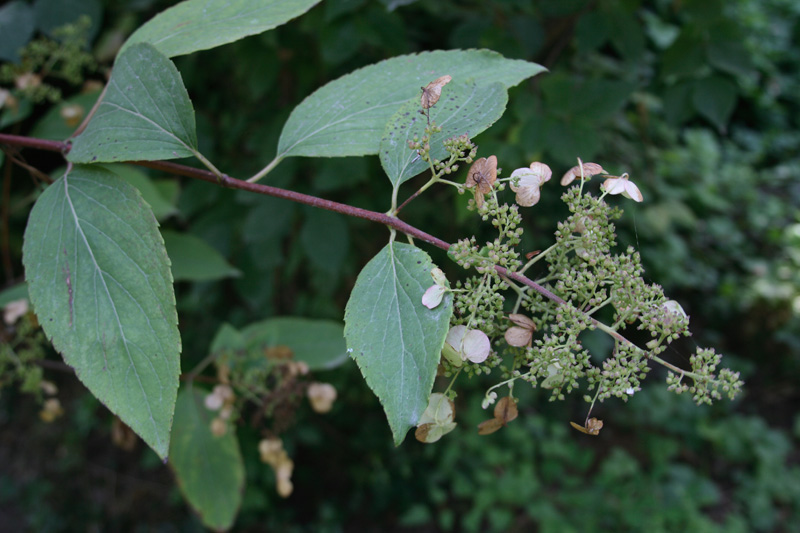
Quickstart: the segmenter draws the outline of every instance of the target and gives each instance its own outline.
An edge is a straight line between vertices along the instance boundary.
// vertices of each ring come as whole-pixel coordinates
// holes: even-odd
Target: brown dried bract
[[[586,178],[599,174],[605,174],[605,170],[598,164],[590,162],[584,163],[581,161],[579,165],[572,168],[564,174],[560,182],[562,186],[566,186],[573,182],[577,178],[581,178],[581,167],[583,172],[583,177]]]
[[[518,414],[518,410],[515,400],[510,397],[502,397],[497,403],[494,409],[494,418],[481,422],[478,426],[478,435],[487,435],[495,432],[507,425],[507,423],[517,418]]]
[[[510,346],[521,347],[526,347],[531,345],[533,332],[536,330],[536,324],[528,317],[521,314],[511,314],[508,318],[515,325],[506,330],[504,337],[506,341]]]
[[[453,79],[450,75],[444,75],[429,83],[426,87],[422,88],[421,104],[423,109],[428,109],[436,104],[440,98],[443,87]]]
[[[517,418],[518,414],[518,411],[516,403],[510,396],[501,398],[497,403],[494,410],[494,416],[505,424]]]
[[[282,345],[276,345],[278,346],[265,347],[263,352],[265,357],[272,360],[285,360],[293,358],[293,351],[288,346]]]
[[[475,199],[479,208],[484,204],[484,195],[491,192],[497,177],[497,157],[493,155],[488,158],[481,158],[475,161],[470,168],[468,174],[465,184],[468,188],[475,188],[474,193]]]
[[[574,428],[583,433],[591,435],[596,436],[598,435],[603,426],[603,421],[596,418],[591,418],[587,420],[585,426],[582,426],[574,422],[570,422],[570,425]]]

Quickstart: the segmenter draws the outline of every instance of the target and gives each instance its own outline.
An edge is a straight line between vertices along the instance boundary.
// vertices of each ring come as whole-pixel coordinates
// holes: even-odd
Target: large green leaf
[[[212,412],[204,407],[204,393],[190,386],[181,390],[177,400],[170,452],[170,463],[175,473],[179,487],[189,504],[196,510],[205,526],[215,530],[227,530],[232,526],[241,504],[245,478],[245,471],[234,427],[229,427],[227,432],[219,438],[211,433],[210,426]]]
[[[124,45],[123,50],[137,43],[146,42],[155,46],[166,56],[171,57],[208,49],[235,41],[247,36],[258,34],[281,25],[301,15],[321,0],[186,0],[162,12],[135,31]]]
[[[479,86],[498,82],[508,88],[545,70],[541,65],[520,60],[511,60],[489,50],[453,50],[428,52],[412,55],[399,56],[362,68],[331,82],[317,90],[294,109],[283,129],[278,146],[278,157],[297,156],[328,157],[378,154],[381,137],[387,122],[400,106],[409,100],[420,96],[422,87],[442,75],[451,75],[454,80],[465,80],[472,77]]]
[[[347,360],[347,355],[343,332],[343,325],[336,321],[288,317],[278,317],[251,324],[241,330],[241,336],[248,348],[256,350],[263,355],[263,347],[286,346],[291,349],[295,360],[305,362],[311,370],[323,370],[337,367]]]
[[[442,131],[433,135],[431,139],[431,158],[443,160],[447,154],[442,142],[450,137],[466,133],[473,137],[485,130],[500,118],[504,112],[508,98],[506,88],[500,82],[482,86],[471,82],[461,82],[453,81],[444,87],[440,101],[430,109],[430,119],[442,127]],[[403,105],[388,121],[380,145],[380,159],[383,167],[393,185],[397,186],[427,169],[429,165],[419,157],[414,150],[409,149],[408,142],[416,135],[419,139],[423,136],[427,121],[426,117],[419,113],[420,105],[419,100],[415,98]]]
[[[433,283],[430,273],[434,265],[426,253],[411,245],[393,242],[388,245],[367,264],[359,275],[347,305],[345,315],[345,336],[349,351],[357,363],[367,383],[380,400],[388,419],[396,446],[402,442],[408,430],[416,425],[428,402],[452,312],[452,296],[447,294],[440,305],[432,310],[422,305],[423,294]]]
[[[49,186],[39,198],[31,212],[24,238],[23,257],[31,301],[40,323],[56,348],[91,392],[138,434],[163,458],[167,454],[180,370],[180,341],[169,263],[154,216],[136,189],[114,174],[102,169],[78,167]]]
[[[219,252],[197,236],[170,231],[161,231],[172,265],[172,272],[175,281],[210,281],[228,277],[240,277],[241,272],[229,264]]]
[[[75,139],[67,159],[75,163],[114,162],[137,160],[159,160],[186,157],[198,154],[194,112],[180,75],[173,63],[150,44],[138,44],[127,49],[117,60],[104,97],[85,131]]]

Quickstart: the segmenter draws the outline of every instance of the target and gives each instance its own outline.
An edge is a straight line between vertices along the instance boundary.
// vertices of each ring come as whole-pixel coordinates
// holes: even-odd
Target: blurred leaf
[[[149,43],[153,45],[167,57],[171,57],[208,49],[230,43],[251,35],[255,35],[277,27],[305,13],[321,0],[274,0],[267,2],[260,0],[185,0],[162,12],[142,26],[130,36],[123,46],[121,52],[138,43]]]
[[[144,199],[150,206],[157,220],[161,221],[177,213],[177,208],[167,200],[154,184],[150,177],[139,168],[131,165],[123,164],[106,164],[101,166],[116,174],[138,189]]]
[[[430,144],[431,148],[430,155],[433,159],[445,160],[449,155],[443,145],[443,141],[454,136],[468,133],[472,139],[496,122],[504,113],[508,97],[506,89],[501,84],[477,85],[473,83],[453,81],[443,88],[441,98],[438,103],[429,109],[431,121],[442,127],[442,131],[431,136]],[[380,146],[380,157],[381,163],[392,184],[396,187],[415,176],[430,168],[429,164],[421,159],[415,150],[409,149],[408,144],[415,136],[422,138],[427,122],[426,117],[420,113],[420,100],[415,98],[402,106],[389,120],[386,124]]]
[[[634,84],[622,81],[600,79],[588,80],[579,79],[564,72],[559,72],[544,78],[541,82],[541,88],[548,113],[557,117],[565,117],[571,120],[599,122],[608,118],[618,111],[627,101],[635,88]]]
[[[645,25],[645,30],[649,38],[653,41],[657,48],[662,50],[667,48],[674,43],[680,32],[680,28],[674,24],[670,24],[657,15],[648,11],[644,11],[642,15]]]
[[[416,0],[380,0],[380,2],[386,6],[387,11],[393,11],[399,7],[409,5],[418,1]]]
[[[438,307],[429,310],[422,303],[422,295],[433,283],[430,273],[434,266],[428,254],[411,245],[393,242],[382,249],[364,268],[359,275],[347,305],[345,315],[345,335],[348,346],[368,385],[380,400],[388,419],[396,445],[401,444],[410,428],[416,426],[427,405],[452,313],[452,295],[448,293]]]
[[[683,81],[669,87],[664,91],[663,98],[663,103],[665,118],[669,124],[675,126],[680,124],[692,117],[695,113],[692,101],[692,94],[694,85],[694,81]]]
[[[664,51],[661,57],[661,76],[666,78],[690,76],[694,74],[706,64],[706,60],[704,50],[705,48],[704,43],[691,27],[688,26],[683,29],[678,37],[672,45]]]
[[[88,42],[91,43],[99,30],[102,17],[102,6],[99,0],[36,0],[33,6],[37,29],[51,36],[54,30],[65,25],[76,22],[83,14],[90,18],[91,24],[87,33]]]
[[[712,40],[709,44],[707,52],[708,60],[710,64],[719,69],[734,76],[746,76],[752,73],[754,66],[749,53],[743,41],[722,41]]]
[[[228,323],[223,323],[215,335],[208,352],[214,353],[224,351],[233,351],[244,350],[246,347],[245,339],[241,333]]]
[[[78,166],[49,186],[38,199],[31,213],[25,235],[23,259],[32,302],[40,323],[55,347],[93,394],[128,425],[164,459],[167,455],[180,366],[180,343],[169,262],[154,217],[136,189],[107,170]]]
[[[171,261],[174,281],[209,281],[221,279],[227,277],[237,277],[241,275],[240,271],[230,265],[218,251],[196,236],[167,230],[163,230],[162,234],[168,255]]]
[[[8,126],[26,119],[32,113],[33,109],[31,102],[27,99],[18,99],[16,107],[4,106],[0,111],[0,130]]]
[[[610,38],[614,47],[622,56],[626,61],[638,61],[641,57],[645,48],[645,38],[642,23],[634,16],[629,12],[622,9],[617,9],[611,18],[611,27]]]
[[[522,81],[543,71],[544,67],[524,61],[506,59],[497,53],[486,50],[455,50],[429,52],[413,55],[399,56],[360,69],[327,84],[313,93],[294,109],[282,131],[278,148],[279,157],[295,156],[334,157],[375,154],[379,152],[380,139],[389,118],[407,101],[420,96],[421,87],[442,75],[449,74],[457,81],[472,78],[480,86],[498,82],[507,87],[516,85]]]
[[[109,82],[107,92],[85,131],[74,140],[67,159],[74,163],[83,163],[171,159],[195,155],[197,151],[194,111],[179,73],[173,63],[149,44],[139,44],[129,48],[118,57]]]
[[[242,235],[246,243],[256,244],[284,237],[287,233],[291,225],[296,206],[293,202],[277,198],[263,196],[258,200],[258,204],[250,209],[245,220]]]
[[[74,132],[94,105],[101,91],[92,91],[94,92],[81,94],[52,106],[48,111],[36,124],[31,132],[31,136],[51,140],[65,140]]]
[[[314,187],[320,192],[325,192],[344,189],[349,189],[354,186],[367,180],[368,178],[367,160],[361,157],[355,158],[337,158],[331,159],[316,168],[313,183]]]
[[[320,209],[308,209],[306,213],[306,218],[300,235],[300,239],[307,257],[315,268],[325,272],[333,277],[337,277],[349,250],[349,236],[348,227],[343,215]]]
[[[242,501],[245,479],[245,472],[235,428],[230,423],[225,434],[218,437],[212,434],[210,426],[213,412],[205,408],[204,399],[206,393],[190,386],[181,389],[177,398],[170,451],[170,462],[181,491],[189,504],[198,514],[205,526],[220,531],[229,529],[233,524]]]
[[[28,288],[28,283],[22,282],[0,291],[0,308],[4,307],[10,302],[24,299],[29,301]]]
[[[20,58],[18,53],[30,40],[34,32],[34,14],[32,8],[26,3],[20,0],[15,0],[0,8],[0,60],[18,62]]]
[[[581,53],[586,53],[595,50],[603,45],[608,40],[611,28],[610,21],[604,12],[597,10],[592,10],[582,15],[578,20],[576,25],[575,36],[576,42],[578,49]]]
[[[347,354],[342,323],[336,321],[289,317],[277,317],[248,325],[240,330],[240,334],[250,349],[257,348],[262,351],[263,347],[286,346],[292,350],[294,360],[305,362],[312,371],[332,369],[342,365],[347,359]]]
[[[725,130],[728,121],[735,107],[738,92],[738,88],[736,84],[722,77],[710,77],[696,82],[693,89],[692,102],[697,112],[709,120],[721,131]]]

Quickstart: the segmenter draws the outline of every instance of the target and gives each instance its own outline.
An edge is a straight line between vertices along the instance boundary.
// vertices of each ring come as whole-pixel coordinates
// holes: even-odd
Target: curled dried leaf
[[[581,177],[588,178],[597,174],[604,174],[605,170],[598,164],[590,162],[584,163],[579,159],[579,165],[575,166],[565,173],[560,182],[562,186],[566,186],[576,179]]]
[[[429,83],[426,87],[422,88],[421,103],[423,109],[428,109],[436,104],[440,98],[443,87],[453,79],[450,75],[444,75]]]
[[[508,396],[500,399],[495,406],[494,413],[495,418],[501,421],[504,425],[518,417],[518,409],[515,401],[512,397]]]
[[[484,195],[491,192],[497,177],[497,157],[493,155],[488,158],[481,158],[473,162],[469,170],[465,184],[467,188],[474,188],[474,194],[477,205],[480,207],[484,204]]]
[[[419,441],[425,443],[433,443],[438,441],[445,435],[450,432],[456,427],[456,423],[452,422],[444,424],[428,423],[420,425],[415,431],[415,438]]]
[[[517,326],[535,331],[536,327],[534,321],[525,315],[516,313],[509,314],[509,320]]]
[[[591,435],[596,436],[598,435],[603,426],[603,421],[596,418],[590,418],[586,423],[584,427],[574,422],[570,422],[570,425],[574,428],[583,433]]]
[[[490,419],[482,422],[478,425],[478,435],[486,435],[491,434],[499,430],[504,425],[501,419],[495,418]]]
[[[514,326],[505,331],[504,337],[509,346],[520,347],[529,347],[532,343],[532,330],[516,326]]]
[[[536,329],[536,325],[531,319],[524,315],[517,313],[509,315],[508,319],[516,325],[506,330],[504,337],[509,346],[522,347],[530,346],[532,341],[532,334]]]

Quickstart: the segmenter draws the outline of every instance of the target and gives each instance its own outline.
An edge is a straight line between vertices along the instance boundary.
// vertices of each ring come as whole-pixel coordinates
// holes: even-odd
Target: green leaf
[[[240,331],[248,347],[263,352],[263,347],[286,346],[292,349],[294,360],[306,362],[310,370],[320,370],[331,369],[341,365],[347,360],[347,355],[343,332],[343,325],[336,321],[288,317],[279,317],[248,325]]]
[[[85,131],[75,139],[67,159],[74,163],[112,162],[138,160],[159,160],[186,157],[198,154],[194,112],[180,75],[173,63],[149,44],[139,44],[129,48],[118,57],[108,84],[107,92]]]
[[[749,76],[755,67],[744,41],[722,41],[712,40],[709,44],[707,52],[708,62],[715,67],[734,76]]]
[[[172,264],[172,273],[175,281],[209,281],[221,279],[227,277],[237,277],[241,275],[240,271],[230,265],[218,251],[196,236],[172,231],[164,230],[162,234],[169,258]]]
[[[473,78],[479,86],[500,82],[505,88],[518,85],[521,81],[546,70],[537,64],[519,60],[511,60],[489,50],[454,50],[429,52],[395,57],[360,69],[329,83],[316,91],[294,109],[283,129],[279,142],[278,157],[296,156],[331,157],[377,154],[386,123],[399,108],[409,100],[419,98],[422,87],[440,76],[450,74],[455,82]]]
[[[397,446],[403,441],[408,430],[416,425],[427,405],[452,313],[452,296],[448,292],[440,305],[431,310],[422,305],[422,295],[433,283],[430,273],[434,266],[428,254],[411,245],[393,242],[388,245],[367,264],[359,275],[347,305],[345,315],[345,336],[349,350],[356,361],[367,383],[382,403]]]
[[[433,135],[430,141],[432,158],[443,160],[448,155],[442,142],[453,136],[468,133],[471,138],[485,130],[500,118],[505,110],[508,97],[505,87],[498,83],[478,85],[473,82],[459,82],[453,81],[443,88],[441,97],[437,104],[430,108],[430,119],[442,127],[442,131]],[[395,187],[429,168],[429,164],[419,158],[415,150],[409,149],[408,142],[416,135],[421,138],[427,123],[426,117],[419,113],[420,107],[419,99],[414,98],[401,107],[387,122],[380,146],[380,156],[381,164]]]
[[[4,290],[0,291],[0,308],[4,307],[11,302],[24,299],[24,300],[29,301],[28,288],[26,283],[19,283]]]
[[[117,415],[164,459],[167,454],[180,370],[180,341],[169,262],[154,217],[136,189],[114,174],[102,169],[76,167],[72,172],[61,177],[46,189],[32,209],[24,237],[23,258],[31,301],[44,331],[80,379],[98,399]]]
[[[697,112],[713,123],[720,131],[724,131],[728,121],[735,107],[738,91],[737,85],[725,78],[715,76],[695,82],[692,97],[692,102]]]
[[[12,107],[5,105],[0,112],[0,130],[10,125],[21,121],[30,116],[33,110],[33,106],[30,100],[24,98],[20,98],[16,106]]]
[[[0,60],[17,62],[19,58],[19,50],[25,46],[33,35],[34,31],[34,16],[32,8],[24,2],[19,0],[15,0],[0,8]]]
[[[89,93],[81,94],[52,106],[44,116],[36,124],[31,134],[32,137],[54,140],[63,140],[68,138],[75,130],[94,105],[100,94],[100,90]]]
[[[229,427],[227,432],[219,438],[211,433],[210,426],[213,413],[204,407],[204,392],[189,386],[181,390],[177,400],[170,452],[170,463],[174,471],[180,489],[188,503],[199,515],[204,525],[217,531],[229,529],[233,524],[242,501],[245,479],[245,470],[234,427]]]
[[[281,25],[305,13],[321,0],[186,0],[164,11],[149,21],[132,34],[123,46],[122,51],[135,44],[144,42],[152,44],[168,57],[178,56],[227,44],[251,35],[256,35]]]
[[[161,221],[179,212],[173,203],[166,199],[147,174],[146,174],[138,167],[126,164],[107,164],[101,166],[116,174],[138,189],[144,199],[150,206],[157,220]],[[170,182],[177,185],[174,180]]]

